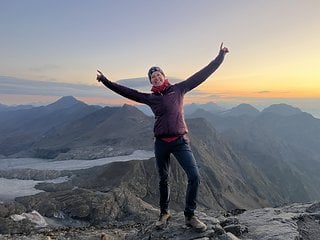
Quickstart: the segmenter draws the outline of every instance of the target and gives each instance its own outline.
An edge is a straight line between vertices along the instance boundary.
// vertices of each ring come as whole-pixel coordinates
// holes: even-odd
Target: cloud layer
[[[52,97],[73,96],[84,100],[91,103],[119,104],[128,100],[111,91],[102,85],[91,85],[67,83],[48,81],[41,81],[15,78],[6,76],[0,76],[0,96],[13,96],[10,98],[17,98],[16,103],[23,104],[28,104],[31,102],[23,102],[21,95],[22,96],[33,96],[42,101],[48,97],[48,101],[52,101]],[[249,103],[261,109],[272,104],[282,103],[286,103],[299,108],[318,117],[320,116],[320,98],[267,98],[235,96],[231,96],[225,93],[211,93],[195,89],[186,95],[186,103],[199,102],[216,102],[221,105],[226,104],[229,106],[233,106],[242,103]],[[125,79],[117,81],[118,83],[143,92],[150,92],[150,85],[147,78],[134,78],[130,79]],[[172,79],[171,82],[174,83],[181,81],[178,79]],[[261,91],[261,95],[269,91]]]

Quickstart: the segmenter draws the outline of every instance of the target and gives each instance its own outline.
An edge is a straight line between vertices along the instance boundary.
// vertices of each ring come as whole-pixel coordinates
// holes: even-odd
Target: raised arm
[[[103,74],[103,73],[98,70],[97,69],[98,74],[97,75],[97,80],[98,82],[102,82],[106,87],[118,94],[122,96],[137,102],[147,104],[150,94],[146,93],[142,93],[136,90],[120,85],[107,79]]]
[[[206,66],[202,69],[194,74],[184,81],[177,84],[182,90],[185,93],[193,89],[199,85],[203,82],[220,66],[224,59],[224,56],[229,52],[228,48],[224,47],[222,42],[221,44],[218,56]]]

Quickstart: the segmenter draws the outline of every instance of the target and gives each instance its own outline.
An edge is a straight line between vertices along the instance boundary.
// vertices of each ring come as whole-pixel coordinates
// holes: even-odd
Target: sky
[[[185,102],[215,102],[222,105],[248,103],[259,108],[276,103],[288,103],[320,117],[320,16],[317,12],[320,8],[320,1],[316,0],[241,0],[237,1],[225,0],[163,0],[159,1],[141,0],[52,0],[1,0],[0,5],[0,103],[8,105],[17,104],[44,104],[53,102],[62,96],[71,95],[90,104],[114,104],[133,103],[113,93],[96,81],[96,70],[100,69],[111,80],[142,91],[151,91],[147,75],[148,68],[155,65],[161,67],[171,82],[182,81],[205,66],[216,57],[222,42],[230,51],[217,71],[192,92],[186,95]]]

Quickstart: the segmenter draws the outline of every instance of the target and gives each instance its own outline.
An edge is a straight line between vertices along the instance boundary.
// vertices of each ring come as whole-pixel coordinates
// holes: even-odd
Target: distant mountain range
[[[311,115],[291,106],[283,104],[273,105],[261,111],[247,104],[242,104],[231,109],[223,109],[213,103],[203,105],[186,106],[187,123],[190,131],[191,145],[200,168],[202,179],[199,202],[203,208],[228,209],[239,207],[250,208],[262,206],[272,206],[299,201],[303,202],[320,199],[320,121]],[[56,102],[47,106],[0,111],[0,156],[5,157],[35,157],[51,159],[91,159],[110,156],[129,154],[138,149],[153,150],[153,118],[145,114],[133,106],[109,107],[90,106],[72,97],[63,97]],[[79,171],[73,181],[72,186],[103,191],[115,188],[123,187],[146,202],[157,206],[157,176],[153,158],[149,161],[133,161],[122,163],[115,163],[94,169]],[[177,209],[182,209],[186,179],[180,167],[173,161],[172,174],[172,206]]]
[[[274,190],[280,189],[286,201],[299,201],[303,195],[307,198],[312,199],[319,199],[319,187],[320,179],[317,173],[320,169],[320,120],[315,118],[311,115],[291,106],[283,104],[277,104],[269,107],[260,112],[248,105],[242,105],[219,114],[213,114],[203,110],[199,110],[189,117],[202,117],[206,119],[215,127],[231,146],[234,152],[243,160],[248,164],[254,165],[273,185]]]

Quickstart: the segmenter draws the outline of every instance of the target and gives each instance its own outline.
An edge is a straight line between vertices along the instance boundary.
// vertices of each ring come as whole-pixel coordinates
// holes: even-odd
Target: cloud
[[[214,99],[221,98],[222,98],[222,95],[215,94],[207,96],[210,98],[216,98]]]
[[[197,97],[208,96],[208,93],[206,92],[195,89],[187,93],[187,96]]]
[[[142,91],[150,91],[151,87],[151,85],[148,79],[149,78],[133,78],[129,79],[125,79],[119,80],[116,82],[122,85]]]
[[[86,98],[101,98],[122,101],[126,99],[117,94],[106,88],[103,84],[99,85],[91,85],[71,83],[67,83],[59,82],[51,80],[45,81],[34,80],[17,78],[8,76],[0,76],[0,94],[8,95],[13,95],[20,96],[18,95],[43,96],[69,96],[71,95],[75,97]],[[116,82],[130,88],[136,89],[142,92],[150,92],[151,86],[147,78],[135,78],[131,79],[123,79]],[[174,79],[173,83],[179,81],[176,79]],[[196,91],[192,94],[197,94],[200,92]]]
[[[268,91],[264,90],[266,91],[260,91],[254,93],[262,94],[271,93],[271,91]]]
[[[23,79],[7,76],[0,76],[0,94],[28,95],[55,96],[67,96],[71,95],[77,97],[103,97],[113,99],[124,99],[110,90],[108,90],[103,84],[99,85],[101,86],[70,83],[57,82],[52,80],[48,81],[41,81],[37,80]],[[143,92],[150,92],[151,86],[147,78],[134,78],[130,79],[123,79],[116,82],[120,84],[132,88],[136,89]],[[195,90],[192,94],[198,95],[200,92]],[[172,83],[178,82],[178,79],[173,79]]]
[[[54,96],[58,97],[71,95],[75,97],[86,99],[94,98],[117,102],[121,102],[126,101],[126,99],[113,92],[102,85],[91,85],[67,83],[48,81],[41,81],[15,78],[6,76],[0,76],[0,95],[12,95],[19,99],[19,96],[38,96],[45,97]],[[199,101],[204,102],[215,101],[218,103],[234,104],[247,103],[251,104],[260,109],[276,103],[286,103],[296,107],[298,107],[304,111],[312,113],[315,117],[320,117],[320,98],[310,98],[306,99],[296,98],[274,98],[270,97],[266,98],[237,96],[231,96],[226,93],[221,92],[215,93],[211,93],[195,89],[187,94],[186,98],[193,102]],[[127,79],[119,80],[118,83],[137,89],[141,91],[150,92],[150,85],[145,83],[146,78],[138,78],[134,79]],[[261,91],[262,94],[271,91]],[[24,104],[21,101],[20,104]]]
[[[104,86],[99,86],[80,84],[65,83],[48,81],[39,81],[35,80],[21,79],[10,77],[4,76],[0,76],[0,94],[30,95],[53,96],[65,96],[70,95],[80,97],[92,97],[97,96],[102,97],[107,95],[111,96],[113,95],[107,92]]]
[[[135,87],[141,87],[150,86],[150,84],[148,78],[132,78],[130,79],[126,79],[118,80],[117,83],[130,87],[134,88]]]
[[[259,94],[268,94],[273,93],[273,91],[265,90],[263,91],[254,92],[252,93]],[[275,92],[277,93],[286,94],[290,93],[290,91],[284,91],[280,92]]]
[[[54,70],[62,68],[60,67],[62,66],[51,64],[45,64],[43,65],[34,67],[30,67],[29,70],[33,72],[44,72],[50,70]]]

